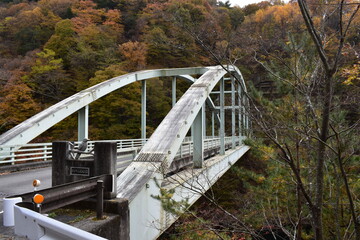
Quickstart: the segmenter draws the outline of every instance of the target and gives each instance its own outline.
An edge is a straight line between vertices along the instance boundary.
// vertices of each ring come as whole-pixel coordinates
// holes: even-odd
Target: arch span
[[[246,146],[241,146],[210,161],[206,161],[203,166],[197,166],[197,169],[188,169],[188,175],[186,170],[182,171],[171,176],[167,177],[167,171],[173,160],[183,140],[190,128],[192,124],[196,122],[199,115],[201,115],[202,107],[215,85],[230,71],[240,82],[242,91],[247,91],[242,76],[238,69],[233,67],[226,69],[220,66],[211,67],[211,68],[198,79],[184,94],[163,120],[144,146],[133,162],[117,177],[117,198],[123,198],[128,199],[130,212],[130,239],[156,239],[177,217],[170,214],[165,211],[160,200],[155,197],[161,196],[161,189],[169,190],[174,192],[174,198],[181,200],[187,199],[190,205],[194,203],[220,176],[250,148]],[[194,153],[203,151],[202,145],[196,150],[194,142]],[[170,184],[169,180],[177,179],[174,184]],[[202,192],[192,191],[194,186],[197,189]],[[198,134],[203,137],[201,129]],[[224,88],[219,92],[224,92]],[[139,232],[137,229],[143,229]]]
[[[202,75],[184,94],[170,111],[160,124],[144,146],[133,162],[118,178],[118,197],[121,198],[133,199],[137,193],[135,190],[142,186],[144,182],[147,182],[152,175],[160,169],[165,170],[170,166],[182,142],[199,112],[215,85],[230,71],[237,75],[241,82],[243,90],[246,90],[241,73],[236,67],[231,67],[227,70],[220,66],[214,66]]]
[[[193,67],[191,68],[163,69],[151,70],[145,70],[127,74],[113,78],[93,86],[69,97],[52,106],[37,114],[11,129],[0,136],[0,145],[22,145],[27,143],[67,117],[100,98],[118,89],[134,82],[159,77],[177,76],[188,81],[192,82],[195,80],[189,75],[199,75],[203,74],[209,70],[209,67]],[[209,105],[214,106],[210,99],[209,101]]]

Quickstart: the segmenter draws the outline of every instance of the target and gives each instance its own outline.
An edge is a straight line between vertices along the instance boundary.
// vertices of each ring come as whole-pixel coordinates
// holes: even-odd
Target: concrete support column
[[[232,127],[232,148],[233,150],[236,146],[236,133],[235,129],[236,125],[235,118],[235,81],[233,76],[231,76],[231,90],[232,114],[232,119],[231,123]]]
[[[141,104],[141,137],[142,139],[146,139],[146,80],[143,80],[142,83],[142,87]]]
[[[172,106],[173,108],[176,103],[176,77],[174,76],[172,80]]]
[[[66,162],[69,155],[69,152],[71,148],[70,146],[70,142],[66,141],[58,141],[52,143],[52,187],[66,183],[67,175],[67,169]]]
[[[202,108],[198,113],[193,123],[194,134],[193,139],[193,148],[194,146],[193,155],[194,167],[197,168],[202,168],[203,164],[204,155],[203,154],[203,147],[204,149],[203,142],[203,120],[204,116]]]
[[[117,143],[114,141],[111,141],[107,142],[95,142],[94,147],[94,175],[97,176],[105,174],[111,174],[114,176],[112,182],[114,191],[112,192],[105,192],[104,195],[105,198],[115,198],[116,196],[117,186],[116,176],[117,178],[117,171],[116,167],[117,157]]]
[[[225,120],[224,101],[224,79],[223,77],[220,81],[220,155],[225,155]]]
[[[88,128],[89,110],[89,106],[87,105],[79,110],[78,113],[78,141],[82,141],[84,138],[88,138]]]

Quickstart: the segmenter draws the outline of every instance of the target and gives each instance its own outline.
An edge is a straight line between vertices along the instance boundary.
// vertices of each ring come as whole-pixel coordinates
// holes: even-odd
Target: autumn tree
[[[26,75],[22,77],[23,81],[31,88],[37,98],[41,99],[41,103],[45,105],[56,103],[65,97],[69,91],[68,89],[72,87],[72,84],[68,78],[64,70],[63,71],[62,59],[56,59],[55,54],[52,50],[46,49],[44,51],[37,53],[37,57],[32,67],[30,72]]]
[[[345,87],[339,85],[342,81],[337,72],[342,63],[342,55],[350,26],[359,9],[359,4],[354,5],[348,4],[344,1],[334,4],[314,4],[310,6],[317,11],[311,18],[309,8],[306,2],[299,1],[300,10],[311,38],[302,35],[290,34],[286,44],[291,49],[282,48],[287,52],[276,50],[275,54],[271,54],[271,49],[267,50],[259,62],[267,62],[264,66],[270,73],[271,77],[277,79],[278,90],[277,95],[271,102],[267,100],[263,101],[260,94],[254,98],[261,104],[254,119],[262,131],[279,149],[279,158],[284,160],[288,165],[297,183],[297,190],[300,210],[302,198],[306,203],[311,219],[315,239],[327,239],[333,234],[338,237],[352,235],[346,229],[342,229],[339,221],[335,220],[336,231],[332,232],[330,222],[339,215],[339,199],[344,198],[340,189],[338,180],[342,179],[341,188],[346,192],[345,197],[349,202],[347,210],[347,221],[351,219],[355,233],[355,239],[359,239],[359,224],[350,184],[346,170],[344,163],[352,162],[355,145],[344,144],[357,133],[358,123],[349,124],[344,117],[346,113],[339,107],[343,104],[338,101],[343,93],[336,91]],[[310,172],[302,169],[304,164],[314,170]],[[333,188],[338,192],[337,196],[330,195]],[[334,204],[334,208],[326,207],[326,204]],[[262,11],[258,10],[254,16],[256,18]],[[274,62],[278,62],[280,64],[274,67]],[[301,234],[297,234],[297,238],[301,239]],[[329,173],[329,166],[333,168]],[[271,11],[269,7],[266,11]],[[325,183],[325,178],[329,183]],[[283,107],[284,111],[280,111]],[[291,109],[290,113],[287,109]]]
[[[139,82],[135,82],[112,93],[96,101],[90,105],[90,124],[89,131],[92,138],[99,139],[115,139],[138,138],[140,137],[141,103],[141,85]],[[112,65],[107,68],[96,72],[94,77],[90,79],[90,84],[93,85],[109,79],[126,73],[123,69],[123,65]]]
[[[35,98],[32,90],[21,79],[29,69],[28,64],[33,61],[33,56],[30,54],[24,57],[20,56],[14,59],[4,58],[0,59],[1,72],[0,83],[0,133],[5,132],[35,114],[41,109]]]
[[[331,123],[332,102],[334,95],[333,89],[336,82],[336,73],[339,67],[339,63],[346,39],[349,27],[360,7],[360,4],[355,5],[355,9],[347,9],[346,2],[347,1],[343,0],[335,6],[337,7],[336,25],[335,34],[337,38],[334,45],[335,48],[331,54],[327,48],[326,50],[327,34],[316,28],[316,26],[311,18],[310,11],[306,2],[299,0],[298,4],[300,8],[306,25],[322,63],[322,67],[324,71],[324,86],[323,91],[324,97],[322,105],[322,114],[319,120],[319,124],[318,140],[319,138],[317,153],[316,180],[316,187],[315,202],[308,202],[310,208],[311,208],[316,239],[324,239],[322,221],[322,212],[324,196],[323,190],[324,186],[324,165],[326,157],[326,151],[329,135]],[[346,189],[349,196],[350,205],[356,233],[356,239],[360,239],[360,224],[353,205],[351,193],[350,194],[345,182]],[[332,15],[330,8],[329,10],[322,11],[331,19]],[[332,126],[335,136],[339,136],[337,130]],[[346,177],[343,173],[344,180],[346,183]],[[347,13],[348,11],[348,16],[343,16]]]
[[[27,51],[33,50],[43,45],[50,37],[53,33],[56,22],[59,20],[59,17],[52,13],[52,12],[45,9],[41,9],[40,7],[34,7],[33,9],[26,11],[22,11],[14,17],[5,18],[5,28],[6,38],[14,41],[16,39],[17,46],[16,47],[17,53],[24,55]]]
[[[141,43],[136,41],[134,42],[127,42],[120,45],[119,48],[120,53],[124,56],[125,60],[125,69],[129,70],[130,71],[134,71],[142,69],[146,66],[147,49],[147,45],[145,43]]]

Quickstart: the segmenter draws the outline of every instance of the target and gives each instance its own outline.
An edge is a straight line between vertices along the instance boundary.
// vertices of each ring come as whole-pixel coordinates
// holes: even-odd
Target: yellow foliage
[[[342,72],[342,76],[346,78],[344,82],[343,80],[343,84],[347,85],[351,85],[355,83],[356,81],[360,81],[360,61],[358,61],[350,67],[346,68],[344,68]]]

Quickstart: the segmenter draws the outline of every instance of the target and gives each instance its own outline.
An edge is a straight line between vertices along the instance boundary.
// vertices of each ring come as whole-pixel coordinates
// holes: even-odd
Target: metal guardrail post
[[[4,198],[3,201],[3,210],[4,208],[3,217],[3,225],[7,227],[14,226],[14,208],[15,204],[20,202],[22,201],[21,197],[18,197],[14,198]]]
[[[103,218],[103,205],[104,187],[104,182],[102,180],[98,180],[97,183],[97,219],[99,220]]]

